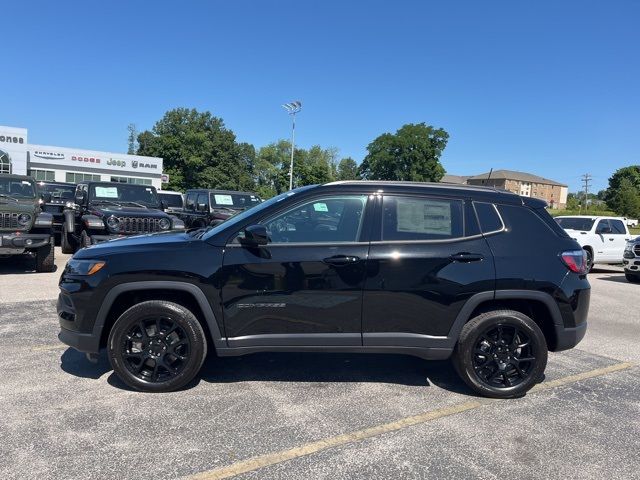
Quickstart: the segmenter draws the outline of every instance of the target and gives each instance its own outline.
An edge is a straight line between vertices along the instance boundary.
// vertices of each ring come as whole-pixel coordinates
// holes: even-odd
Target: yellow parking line
[[[470,401],[430,411],[417,415],[400,419],[396,421],[320,440],[289,449],[252,458],[232,464],[228,466],[199,473],[189,477],[188,480],[219,480],[254,471],[263,468],[339,446],[359,441],[427,422],[475,409],[487,404],[487,401]],[[536,385],[530,392],[542,391],[623,370],[632,367],[634,363],[624,362],[578,374],[565,377]]]

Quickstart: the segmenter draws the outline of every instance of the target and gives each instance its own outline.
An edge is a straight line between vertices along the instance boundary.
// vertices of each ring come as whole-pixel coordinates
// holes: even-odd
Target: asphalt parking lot
[[[200,380],[185,390],[168,394],[145,394],[127,390],[112,373],[105,355],[93,366],[82,355],[58,343],[55,303],[59,273],[35,274],[29,261],[9,265],[5,260],[0,263],[0,351],[4,354],[0,380],[0,479],[115,478],[295,478],[640,478],[638,450],[640,431],[640,314],[637,308],[640,285],[627,284],[620,268],[598,270],[590,276],[592,295],[589,333],[575,350],[550,355],[545,381],[522,399],[500,401],[475,397],[458,379],[448,362],[428,362],[410,357],[387,355],[307,354],[257,354],[245,357],[206,360]],[[57,251],[57,262],[60,271],[67,258]]]

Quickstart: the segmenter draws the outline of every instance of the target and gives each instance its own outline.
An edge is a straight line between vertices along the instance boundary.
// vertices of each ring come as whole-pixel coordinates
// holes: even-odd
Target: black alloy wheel
[[[190,341],[184,330],[173,320],[166,316],[159,317],[144,318],[133,324],[122,340],[122,354],[126,366],[132,374],[141,380],[152,382],[160,382],[168,380],[178,375],[187,364],[191,351]]]
[[[195,377],[203,363],[207,353],[207,341],[202,326],[194,314],[182,305],[164,300],[148,300],[132,306],[120,316],[109,333],[108,346],[109,360],[114,370],[125,384],[138,390],[152,392],[169,392],[183,387]]]
[[[495,398],[511,398],[522,396],[542,378],[546,367],[548,350],[546,340],[542,331],[535,321],[521,312],[510,310],[497,310],[481,314],[466,323],[462,329],[459,339],[454,351],[453,360],[456,370],[464,382],[476,392],[484,396]]]
[[[480,380],[490,386],[500,388],[517,386],[524,381],[531,373],[536,360],[531,338],[517,326],[499,324],[489,329],[481,335],[475,347],[473,365],[476,374]]]

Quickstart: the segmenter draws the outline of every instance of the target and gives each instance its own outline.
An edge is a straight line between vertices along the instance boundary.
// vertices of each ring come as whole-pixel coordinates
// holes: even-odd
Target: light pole
[[[295,140],[295,118],[296,114],[300,111],[302,107],[302,103],[299,101],[295,101],[290,103],[284,104],[282,106],[292,118],[291,152],[290,167],[289,173],[290,181],[289,187],[291,191],[293,188],[293,164],[294,160]]]

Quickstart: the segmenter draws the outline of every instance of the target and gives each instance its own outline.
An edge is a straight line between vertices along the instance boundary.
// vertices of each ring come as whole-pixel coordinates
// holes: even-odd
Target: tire
[[[628,282],[633,283],[640,283],[640,275],[635,274],[625,273],[625,277]]]
[[[60,244],[62,253],[67,254],[71,254],[75,253],[75,249],[70,238],[70,234],[67,231],[66,226],[63,225]]]
[[[522,396],[541,379],[546,367],[548,351],[546,340],[539,326],[529,317],[519,312],[510,310],[498,310],[479,315],[464,325],[453,355],[454,367],[464,382],[477,393],[483,396],[494,398],[512,398]]]
[[[80,241],[80,247],[83,248],[91,246],[92,244],[91,236],[84,230],[83,230],[81,234]]]
[[[55,240],[53,236],[50,237],[50,242],[48,245],[38,248],[36,252],[35,259],[35,270],[40,273],[45,272],[51,272],[55,271],[55,253],[54,242]]]
[[[182,388],[198,374],[207,354],[207,342],[202,326],[190,310],[179,304],[160,300],[150,300],[132,306],[119,317],[109,334],[107,347],[109,360],[114,370],[126,385],[136,390],[148,392],[168,392]],[[146,328],[143,334],[142,325]]]
[[[593,267],[594,263],[593,253],[591,249],[589,248],[584,248],[585,251],[587,255],[587,267],[586,274],[590,273]]]

